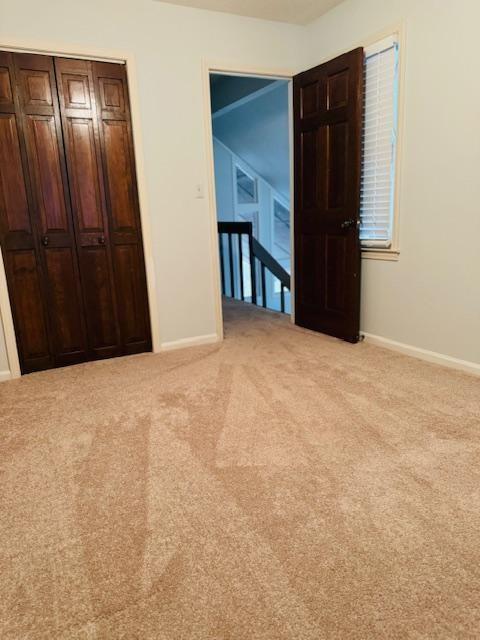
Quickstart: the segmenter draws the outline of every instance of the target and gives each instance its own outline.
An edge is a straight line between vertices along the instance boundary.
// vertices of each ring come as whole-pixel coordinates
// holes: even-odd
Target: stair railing
[[[265,309],[267,305],[266,270],[280,281],[280,304],[281,312],[285,314],[285,292],[290,291],[291,285],[290,276],[274,257],[261,245],[253,235],[252,222],[218,222],[222,294],[226,296],[226,278],[224,236],[227,236],[228,269],[230,297],[235,298],[237,294],[235,264],[235,257],[238,261],[239,289],[240,300],[245,301],[244,272],[244,256],[243,239],[245,235],[248,239],[248,258],[250,266],[251,292],[251,302],[257,306],[259,296]],[[257,277],[256,272],[257,260],[260,266],[260,287],[261,295],[257,295]],[[234,252],[234,235],[236,237],[238,252]]]

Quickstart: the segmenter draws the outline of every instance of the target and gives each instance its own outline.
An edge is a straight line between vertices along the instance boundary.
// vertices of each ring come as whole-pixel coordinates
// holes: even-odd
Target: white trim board
[[[11,380],[12,378],[11,372],[7,370],[5,371],[0,371],[0,383],[6,381]]]
[[[465,372],[476,376],[480,376],[480,364],[463,360],[446,355],[399,342],[379,336],[364,332],[360,334],[365,336],[365,341],[371,344],[388,349],[435,364]]]
[[[186,338],[174,341],[162,343],[161,347],[161,351],[169,351],[205,345],[221,342],[222,338],[217,334],[206,334],[208,335],[199,336],[191,338]]]

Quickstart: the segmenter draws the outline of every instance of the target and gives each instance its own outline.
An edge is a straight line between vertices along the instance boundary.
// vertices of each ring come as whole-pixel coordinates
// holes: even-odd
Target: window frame
[[[254,207],[258,208],[259,202],[258,179],[252,176],[249,171],[244,168],[235,158],[233,163],[234,167],[233,173],[234,191],[234,201],[236,206]],[[239,171],[245,175],[252,181],[254,188],[254,200],[251,202],[239,202],[238,193],[238,178],[237,171]]]
[[[392,222],[391,244],[388,248],[361,246],[362,259],[369,259],[389,261],[398,261],[400,256],[399,239],[399,223],[401,176],[401,165],[403,141],[403,127],[404,105],[403,100],[404,90],[404,76],[405,42],[403,25],[387,30],[371,38],[363,44],[365,56],[376,48],[383,41],[389,38],[395,38],[398,43],[398,67],[397,120],[397,131],[395,153],[395,165]]]

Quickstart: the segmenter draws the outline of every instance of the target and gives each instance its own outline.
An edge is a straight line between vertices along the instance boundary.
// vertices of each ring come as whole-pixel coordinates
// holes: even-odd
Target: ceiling
[[[342,2],[341,0],[219,0],[168,0],[169,3],[179,5],[222,12],[296,24],[307,24]]]
[[[211,101],[212,113],[215,113],[227,106],[233,104],[246,97],[255,93],[269,85],[274,84],[275,80],[250,76],[234,76],[215,74],[210,74],[211,92]]]

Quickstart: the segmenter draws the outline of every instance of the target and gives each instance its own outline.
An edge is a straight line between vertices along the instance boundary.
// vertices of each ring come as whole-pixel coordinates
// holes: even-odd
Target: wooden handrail
[[[275,258],[253,237],[252,243],[254,256],[279,280],[289,291],[291,287],[290,276]]]
[[[226,294],[225,281],[224,249],[222,239],[222,234],[228,235],[228,257],[230,280],[230,289],[231,297],[235,298],[235,285],[233,253],[232,235],[238,235],[238,247],[240,282],[240,297],[244,301],[243,263],[242,235],[248,236],[252,299],[252,303],[257,305],[257,293],[256,260],[260,262],[261,274],[262,306],[267,307],[266,284],[266,268],[280,283],[281,311],[285,313],[285,290],[290,291],[291,285],[290,276],[274,257],[253,237],[253,226],[251,222],[218,222],[218,232],[220,236],[220,257],[221,271],[222,293]]]

